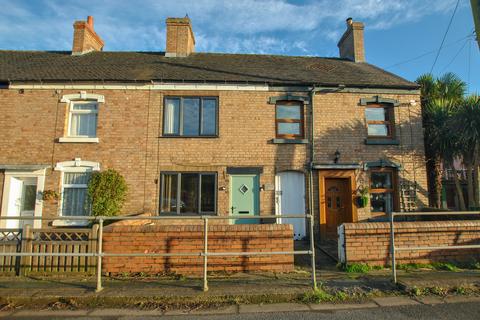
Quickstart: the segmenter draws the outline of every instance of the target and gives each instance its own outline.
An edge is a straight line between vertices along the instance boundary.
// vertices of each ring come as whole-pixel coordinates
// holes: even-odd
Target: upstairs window
[[[93,138],[97,136],[97,123],[98,109],[97,102],[91,101],[75,101],[70,103],[69,124],[68,137],[78,137]]]
[[[393,128],[394,121],[393,116],[393,108],[382,105],[368,105],[365,110],[366,124],[367,122],[368,137],[379,138],[393,138],[394,135]]]
[[[304,133],[303,129],[304,125],[303,112],[303,104],[299,102],[281,101],[276,104],[276,138],[293,139],[302,138],[304,137]]]
[[[165,99],[164,109],[163,132],[163,136],[182,136],[186,137],[213,136],[218,136],[218,127],[217,123],[218,115],[218,99],[214,97],[169,97]]]
[[[370,176],[370,181],[371,211],[374,213],[388,213],[394,210],[395,206],[396,188],[396,172],[394,169],[384,168],[379,168],[377,169],[372,169]]]

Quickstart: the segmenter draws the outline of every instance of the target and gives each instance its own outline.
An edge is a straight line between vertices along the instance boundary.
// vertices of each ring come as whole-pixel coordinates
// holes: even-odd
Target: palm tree
[[[460,156],[463,150],[458,131],[452,129],[456,123],[454,122],[457,111],[456,105],[452,103],[450,99],[445,99],[433,98],[424,107],[425,113],[427,113],[428,117],[425,124],[425,134],[428,138],[430,148],[434,151],[447,167],[453,167],[454,160]],[[463,193],[458,174],[455,170],[453,175],[455,186],[459,201],[460,210],[466,210],[466,206],[464,200]]]
[[[432,74],[425,74],[419,77],[416,81],[421,87],[421,101],[423,108],[422,117],[423,125],[425,129],[425,150],[429,189],[434,191],[430,198],[430,204],[438,208],[442,207],[442,201],[441,197],[442,191],[442,174],[441,170],[442,156],[440,151],[436,149],[435,143],[431,140],[434,132],[430,132],[429,126],[436,121],[431,121],[432,113],[436,108],[426,108],[432,101],[437,100],[436,104],[440,103],[450,105],[460,102],[465,92],[466,84],[453,73],[447,73],[438,78],[434,78]]]
[[[466,167],[467,179],[467,187],[469,203],[468,205],[470,209],[480,207],[478,184],[478,169],[480,162],[480,96],[476,95],[473,95],[466,97],[458,104],[458,108],[455,120],[454,130],[459,133],[459,141],[462,146],[461,158]]]

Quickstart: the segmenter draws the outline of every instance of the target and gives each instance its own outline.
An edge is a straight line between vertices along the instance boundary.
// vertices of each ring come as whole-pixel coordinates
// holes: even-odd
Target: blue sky
[[[95,19],[95,29],[105,41],[105,50],[163,51],[165,47],[165,18],[169,16],[183,17],[187,13],[192,20],[196,41],[196,51],[332,56],[338,56],[336,44],[345,28],[345,19],[350,16],[365,23],[365,36],[367,61],[411,80],[430,70],[457,0],[312,0],[298,1],[276,0],[237,0],[231,1],[209,0],[145,0],[141,1],[99,0],[72,1],[68,0],[0,0],[0,49],[33,50],[70,50],[73,30],[72,25],[75,20],[85,20],[87,15],[93,15]],[[454,72],[469,83],[469,92],[480,92],[480,51],[472,37],[466,37],[473,32],[473,21],[468,0],[460,0],[460,4],[433,73],[437,75],[450,71]]]

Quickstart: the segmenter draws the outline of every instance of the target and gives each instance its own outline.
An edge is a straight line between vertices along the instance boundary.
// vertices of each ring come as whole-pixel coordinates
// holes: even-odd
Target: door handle
[[[240,211],[237,213],[242,214],[249,214],[249,211]]]

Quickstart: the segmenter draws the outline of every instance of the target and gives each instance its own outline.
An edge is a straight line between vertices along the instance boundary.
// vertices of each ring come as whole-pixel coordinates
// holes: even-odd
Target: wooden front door
[[[325,181],[325,197],[326,219],[326,237],[329,239],[337,239],[337,227],[345,222],[349,222],[350,220],[348,216],[349,204],[351,198],[349,195],[349,180],[342,178],[327,178]]]

